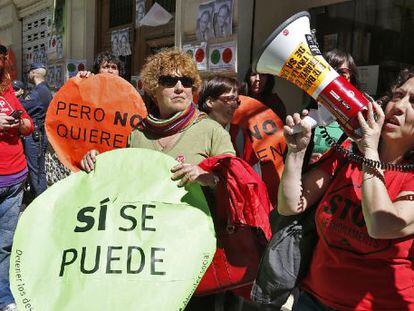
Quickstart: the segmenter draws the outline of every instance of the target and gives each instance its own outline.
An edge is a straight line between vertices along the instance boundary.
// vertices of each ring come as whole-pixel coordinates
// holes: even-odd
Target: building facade
[[[91,68],[94,56],[104,50],[115,50],[126,63],[125,79],[138,82],[140,69],[148,56],[161,48],[177,46],[192,54],[201,72],[204,77],[223,71],[242,79],[258,51],[269,34],[281,23],[293,14],[306,9],[311,13],[311,23],[322,51],[338,48],[351,52],[361,69],[363,86],[375,97],[381,94],[400,68],[414,63],[411,40],[414,30],[414,0],[302,0],[279,1],[255,0],[137,0],[0,0],[0,42],[11,48],[14,52],[18,77],[22,78],[29,63],[35,60],[48,62],[51,84],[57,89],[63,81],[82,68]],[[300,109],[304,97],[302,92],[288,82],[277,78],[276,89],[290,112]],[[140,25],[141,20],[156,3],[173,16],[168,22],[158,26]]]

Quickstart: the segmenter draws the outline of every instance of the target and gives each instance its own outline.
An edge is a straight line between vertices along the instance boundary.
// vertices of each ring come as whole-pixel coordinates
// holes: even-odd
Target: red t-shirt
[[[318,206],[315,218],[319,239],[315,249],[309,273],[302,283],[304,289],[309,292],[326,305],[339,310],[414,310],[414,236],[397,239],[374,239],[368,235],[361,207],[361,189],[362,173],[360,165],[348,161],[344,162],[339,161],[340,155],[334,153],[331,157],[321,164],[320,168],[331,174],[335,172],[337,165],[341,166]],[[414,174],[392,171],[384,171],[386,186],[390,199],[394,200],[401,191],[414,191]]]
[[[26,168],[26,161],[22,143],[17,128],[16,128],[5,131],[0,131],[0,175],[9,175],[17,173]],[[9,115],[15,110],[23,110],[22,118],[31,120],[32,125],[32,131],[33,129],[33,125],[32,121],[19,101],[15,96],[12,88],[10,85],[0,96],[0,112]]]

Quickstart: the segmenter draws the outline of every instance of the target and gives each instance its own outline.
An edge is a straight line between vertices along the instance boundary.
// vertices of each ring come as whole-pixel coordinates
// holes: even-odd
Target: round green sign
[[[194,184],[181,189],[171,179],[170,168],[178,163],[167,155],[151,150],[131,148],[106,152],[97,157],[96,168],[92,173],[78,172],[55,184],[36,199],[22,214],[15,234],[10,265],[11,288],[19,310],[78,310],[183,310],[211,261],[215,251],[215,233],[208,207],[200,187]]]

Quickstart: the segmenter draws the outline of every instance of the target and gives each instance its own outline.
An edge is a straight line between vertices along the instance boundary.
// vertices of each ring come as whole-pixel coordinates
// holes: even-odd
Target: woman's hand
[[[10,129],[19,127],[19,119],[15,119],[14,117],[7,115],[3,113],[0,113],[0,130],[5,131]]]
[[[311,136],[311,126],[307,122],[303,121],[301,117],[298,113],[294,113],[293,116],[288,115],[286,118],[286,124],[283,129],[284,135],[290,152],[296,152],[305,151],[307,147],[310,142]],[[294,133],[293,129],[295,125],[299,126],[301,130],[299,133]],[[308,110],[303,110],[302,115],[303,117],[308,114]]]
[[[89,71],[79,71],[76,75],[76,77],[83,78],[87,78],[94,75],[94,74]]]
[[[375,102],[369,102],[368,105],[368,111],[366,120],[361,112],[358,112],[358,118],[362,131],[362,137],[356,141],[361,152],[365,155],[367,151],[373,151],[377,152],[383,124],[385,119],[383,110],[379,104]]]
[[[94,169],[94,165],[96,161],[96,156],[98,156],[100,151],[92,149],[86,153],[80,163],[81,169],[87,172],[89,172],[93,170]]]
[[[208,186],[213,187],[217,184],[218,178],[217,176],[204,170],[197,165],[181,163],[172,168],[171,171],[173,174],[171,178],[173,180],[179,180],[178,184],[179,188],[184,186],[190,182],[198,182],[202,186]]]

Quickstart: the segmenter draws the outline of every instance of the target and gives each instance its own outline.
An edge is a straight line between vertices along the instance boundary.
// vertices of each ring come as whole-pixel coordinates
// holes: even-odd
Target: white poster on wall
[[[119,56],[120,54],[119,34],[118,30],[115,30],[111,32],[111,42],[112,52],[115,56]]]
[[[80,71],[84,71],[86,67],[86,60],[68,59],[67,59],[65,63],[65,80],[66,80],[73,77]]]
[[[358,79],[360,83],[361,87],[362,90],[366,92],[370,95],[372,96],[376,95],[377,91],[378,84],[379,70],[379,65],[372,65],[368,66],[358,66]]]
[[[183,46],[183,51],[192,56],[193,59],[197,66],[197,70],[203,71],[207,70],[207,46],[205,42],[203,42],[199,44],[188,44]]]
[[[144,17],[146,12],[145,7],[145,0],[136,0],[136,5],[135,22],[135,27],[139,27],[140,23],[140,22],[143,18]]]
[[[213,44],[209,45],[209,49],[208,68],[211,71],[221,71],[225,70],[225,71],[229,70],[236,71],[236,64],[237,58],[236,47],[236,43],[233,41],[229,41],[229,42]]]
[[[197,40],[205,42],[209,40],[210,38],[214,38],[213,20],[215,5],[215,1],[204,3],[199,5],[197,21],[196,26],[196,34]]]
[[[144,26],[142,25],[154,27],[166,24],[171,20],[173,16],[159,4],[155,2],[150,9],[147,14],[143,17],[139,23],[139,26]]]
[[[118,39],[119,45],[118,50],[119,54],[117,55],[120,55],[124,56],[131,55],[131,50],[129,40],[129,30],[130,29],[126,28],[118,31]]]
[[[213,20],[214,30],[215,37],[227,37],[232,35],[232,30],[233,0],[215,0],[215,7]]]
[[[58,89],[64,84],[63,68],[63,65],[56,65],[55,68],[55,88]]]
[[[55,73],[55,66],[51,65],[50,64],[47,68],[47,72],[46,79],[47,83],[50,88],[54,88],[55,86],[55,77],[54,79]]]

